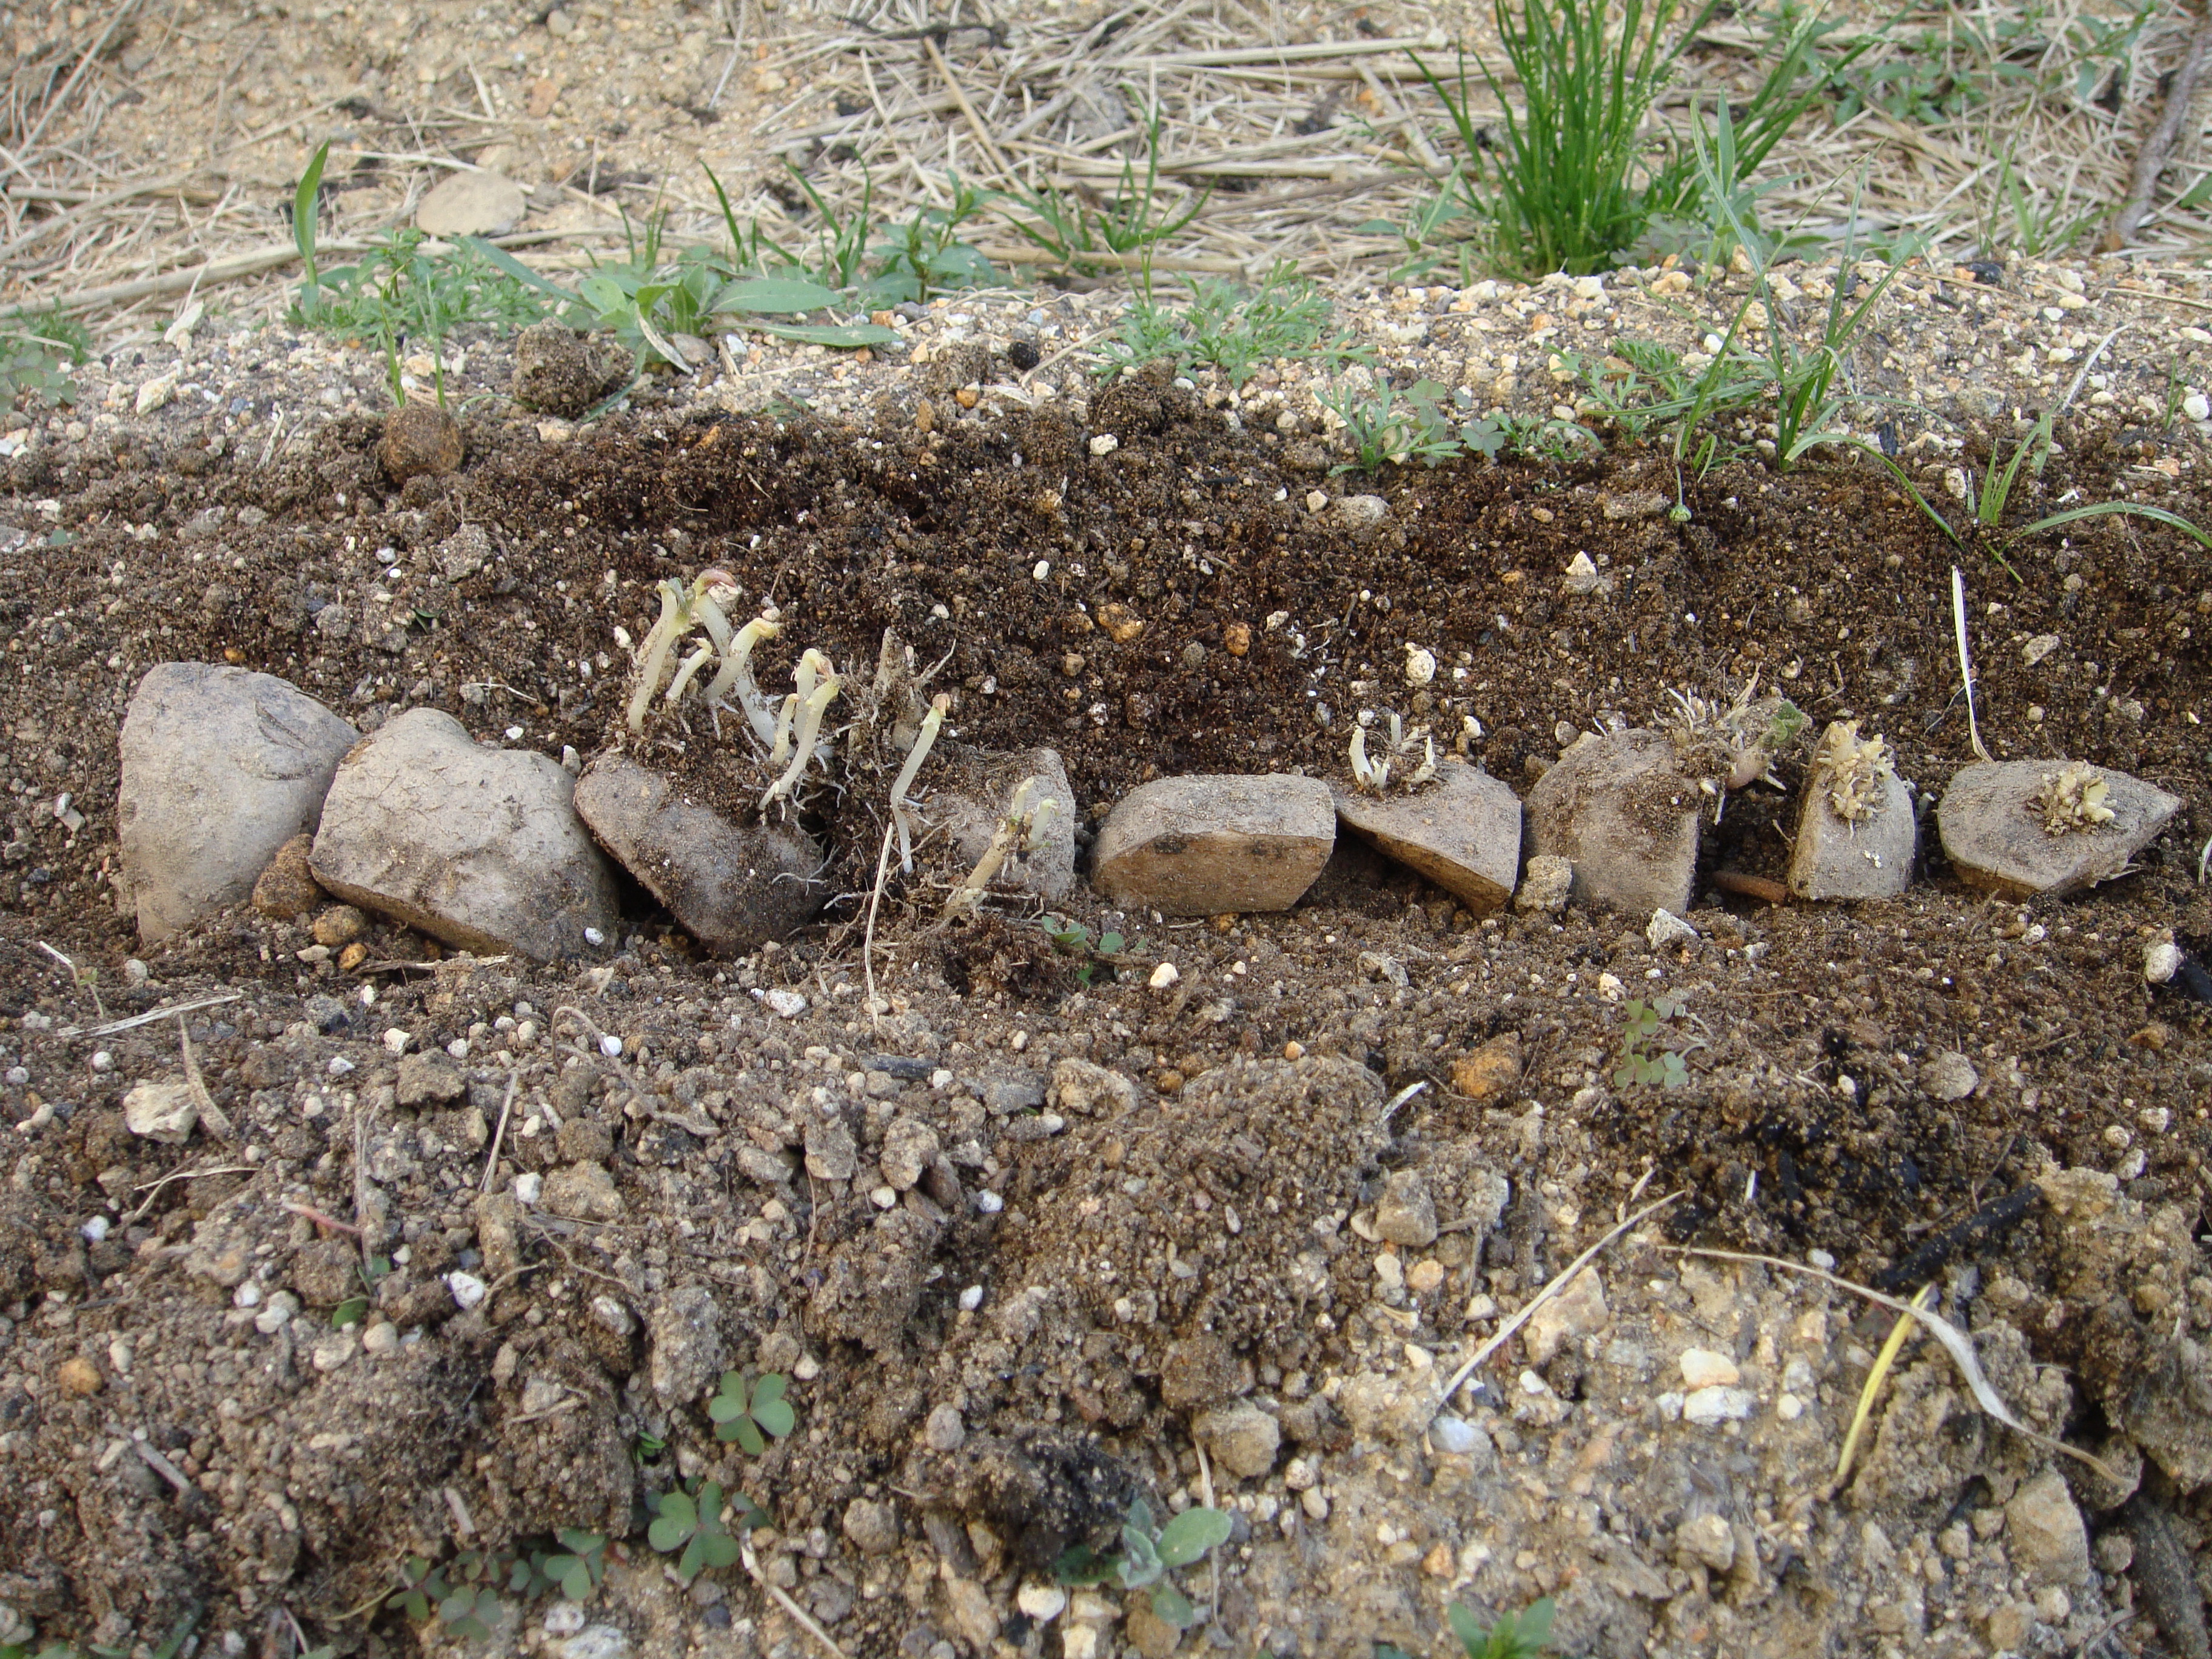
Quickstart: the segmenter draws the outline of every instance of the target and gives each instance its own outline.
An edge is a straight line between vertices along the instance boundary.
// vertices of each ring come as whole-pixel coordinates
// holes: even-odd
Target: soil
[[[568,1525],[628,1540],[589,1617],[646,1651],[800,1652],[810,1639],[737,1567],[678,1589],[642,1538],[645,1497],[707,1474],[769,1507],[760,1558],[852,1654],[1060,1650],[1013,1596],[1071,1542],[1104,1545],[1133,1492],[1172,1506],[1233,1489],[1239,1537],[1185,1581],[1213,1615],[1185,1644],[1295,1652],[1440,1651],[1449,1599],[1504,1610],[1555,1593],[1570,1652],[1980,1651],[2106,1640],[2190,1652],[2178,1593],[2137,1583],[2118,1543],[2166,1528],[2204,1572],[2205,1486],[2076,1485],[2100,1553],[2054,1601],[1991,1538],[2041,1452],[1973,1413],[1939,1350],[1910,1346],[1866,1470],[1836,1504],[1815,1501],[1889,1314],[1811,1282],[1664,1254],[1680,1243],[1829,1261],[1844,1279],[1905,1291],[1932,1279],[2023,1418],[2117,1459],[2162,1410],[2206,1431],[2183,1372],[2212,1316],[2204,1251],[2212,1047],[2200,1003],[2142,978],[2146,943],[2212,944],[2196,854],[2211,775],[2203,552],[2165,527],[2116,518],[1962,556],[1871,467],[1739,465],[1681,479],[1662,455],[1333,477],[1317,422],[1244,430],[1203,392],[1139,376],[1071,408],[777,421],[670,400],[549,442],[511,410],[474,409],[462,471],[388,485],[374,418],[341,416],[266,462],[210,418],[40,441],[10,463],[0,712],[11,796],[0,968],[15,1149],[0,1217],[0,1448],[19,1500],[0,1515],[0,1597],[45,1634],[150,1646],[189,1616],[203,1649],[289,1651],[284,1611],[343,1651],[403,1652],[452,1639],[378,1604],[404,1557],[507,1547]],[[838,899],[788,947],[718,963],[633,893],[629,930],[580,967],[457,960],[375,926],[365,977],[307,958],[307,929],[239,909],[162,950],[140,950],[112,903],[117,722],[140,673],[162,659],[224,659],[288,678],[367,729],[414,705],[446,708],[481,738],[591,757],[607,742],[662,580],[718,565],[786,623],[757,659],[766,688],[810,645],[865,671],[892,629],[953,698],[948,741],[1060,752],[1088,834],[1131,786],[1173,773],[1291,770],[1340,778],[1358,712],[1396,708],[1523,789],[1579,731],[1666,720],[1672,687],[1723,696],[1750,681],[1887,737],[1927,804],[1971,753],[1952,641],[1951,566],[1968,576],[1982,733],[1998,758],[2064,756],[2137,774],[2190,803],[2130,876],[2066,903],[1990,900],[1950,878],[1928,818],[1920,881],[1893,904],[1771,908],[1716,890],[1714,873],[1780,877],[1794,806],[1754,787],[1708,832],[1693,950],[1652,951],[1636,917],[1475,916],[1349,836],[1296,911],[1177,925],[1075,902],[1073,921],[1128,935],[1127,967],[1065,955],[1023,914],[936,925],[944,870],[892,883],[869,965],[860,939],[883,819],[860,788],[815,803]],[[1460,1395],[1478,1444],[1455,1455],[1393,1413],[1612,1225],[1632,1197],[1683,1196],[1603,1267],[1611,1313]],[[125,1131],[124,1091],[180,1069],[169,1020],[94,1038],[85,1027],[218,993],[182,1024],[235,1139],[167,1146]],[[799,1430],[756,1459],[717,1439],[701,1405],[724,1367],[790,1374]],[[1680,999],[1687,1086],[1615,1089],[1626,994]],[[1196,1457],[1187,1416],[1237,1395],[1259,1402],[1290,1444],[1247,1483]],[[611,1172],[620,1218],[575,1223],[477,1200],[497,1131],[491,1191],[587,1164]],[[1671,1358],[1690,1339],[1730,1354],[1760,1403],[1754,1422],[1689,1427]],[[2142,437],[2070,422],[2037,499],[2112,495]],[[1376,1241],[1373,1206],[1397,1170],[1418,1172],[1453,1231],[1401,1250]],[[871,1165],[904,1119],[927,1124],[944,1157],[884,1209]],[[1684,1518],[1719,1512],[1743,1530],[1734,1577],[1671,1541]],[[1452,1062],[1510,1033],[1521,1062],[1487,1099],[1459,1092]],[[380,1357],[328,1315],[359,1294],[399,1340]],[[2108,1171],[2106,1211],[2045,1198],[2057,1170]],[[480,571],[449,579],[437,550],[471,525],[496,550]],[[1978,1073],[1966,1098],[1937,1099],[1921,1067],[1955,1051]],[[1357,489],[1388,504],[1361,532],[1306,499]],[[894,1506],[904,1539],[869,1554],[854,1501]],[[556,1650],[566,1626],[511,1596],[515,1638]],[[1114,1640],[1156,1651],[1164,1630],[1135,1601]],[[494,1288],[465,1311],[437,1276],[459,1267]],[[944,386],[1012,378],[979,347]],[[1587,550],[1603,580],[1574,596],[1561,573]],[[1434,682],[1407,684],[1407,647],[1434,653]],[[256,1328],[280,1289],[308,1316]],[[356,1243],[396,1264],[367,1291]]]

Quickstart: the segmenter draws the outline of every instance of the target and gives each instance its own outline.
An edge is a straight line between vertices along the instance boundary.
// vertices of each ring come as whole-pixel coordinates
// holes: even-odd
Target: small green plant
[[[1158,302],[1147,287],[1134,294],[1117,337],[1108,344],[1101,374],[1109,374],[1152,361],[1165,360],[1178,376],[1202,367],[1218,368],[1232,386],[1243,387],[1261,368],[1279,359],[1321,359],[1334,364],[1365,360],[1369,349],[1329,327],[1332,308],[1328,299],[1286,263],[1277,265],[1255,289],[1249,291],[1224,280],[1209,279],[1195,283],[1188,306],[1176,310]]]
[[[1493,17],[1510,76],[1522,94],[1519,111],[1508,96],[1506,81],[1478,54],[1477,65],[1500,106],[1504,143],[1494,149],[1476,129],[1464,56],[1459,64],[1456,97],[1418,56],[1416,65],[1441,100],[1465,147],[1467,162],[1484,168],[1475,195],[1492,223],[1499,263],[1531,277],[1558,270],[1582,275],[1605,267],[1638,240],[1650,215],[1632,175],[1644,148],[1642,124],[1670,75],[1682,43],[1667,44],[1676,0],[1528,0],[1521,5],[1493,0]]]
[[[464,1640],[489,1639],[506,1615],[495,1586],[506,1574],[507,1563],[485,1552],[462,1552],[449,1562],[436,1564],[423,1557],[408,1557],[400,1566],[401,1588],[387,1597],[386,1604],[420,1625],[434,1617],[447,1636]]]
[[[1401,395],[1385,378],[1367,389],[1339,386],[1321,396],[1321,404],[1341,420],[1354,459],[1338,465],[1334,471],[1376,471],[1386,461],[1401,466],[1415,459],[1431,467],[1460,456],[1469,445],[1454,418],[1443,407],[1447,390],[1433,381],[1419,380]]]
[[[1612,1076],[1616,1088],[1638,1086],[1674,1089],[1688,1081],[1683,1049],[1648,1048],[1683,1010],[1680,1002],[1662,996],[1649,1003],[1632,999],[1623,1007],[1624,1027],[1620,1064]]]
[[[1131,945],[1119,931],[1110,930],[1096,934],[1085,925],[1059,915],[1046,915],[1039,921],[1057,953],[1084,958],[1076,975],[1079,984],[1086,988],[1092,984],[1102,967],[1110,977]]]
[[[533,1558],[532,1568],[560,1590],[568,1600],[579,1602],[587,1600],[605,1577],[607,1540],[603,1534],[573,1528],[561,1528],[554,1534],[561,1549]]]
[[[1173,1571],[1194,1564],[1231,1536],[1231,1518],[1223,1510],[1194,1506],[1159,1527],[1143,1498],[1133,1498],[1121,1531],[1121,1553],[1102,1558],[1084,1545],[1068,1552],[1057,1565],[1057,1575],[1064,1584],[1087,1585],[1116,1582],[1127,1589],[1152,1586],[1152,1610],[1162,1621],[1179,1630],[1189,1628],[1196,1620],[1196,1609],[1169,1576]]]
[[[1080,193],[1048,184],[1040,192],[1016,189],[1013,198],[1036,217],[1033,222],[1012,221],[1014,230],[1076,275],[1092,275],[1121,266],[1121,258],[1101,259],[1099,254],[1144,257],[1188,227],[1204,208],[1211,192],[1204,192],[1178,213],[1163,208],[1158,197],[1163,114],[1156,106],[1148,111],[1145,124],[1146,163],[1141,184],[1137,180],[1134,157],[1125,155],[1117,195],[1105,209],[1096,208]]]
[[[769,1437],[781,1438],[792,1433],[797,1421],[794,1409],[785,1397],[786,1377],[774,1372],[763,1374],[748,1385],[741,1373],[733,1370],[724,1373],[719,1392],[708,1403],[708,1414],[715,1424],[718,1439],[737,1442],[748,1455],[757,1456],[764,1453]]]
[[[653,1548],[664,1554],[677,1553],[676,1571],[687,1585],[702,1571],[728,1566],[741,1559],[739,1536],[732,1534],[720,1518],[725,1497],[720,1484],[708,1480],[699,1484],[695,1493],[674,1489],[660,1495],[656,1515],[648,1528],[647,1539]],[[733,1495],[732,1504],[738,1510],[738,1534],[769,1524],[764,1513],[741,1493]]]
[[[91,336],[81,323],[56,311],[0,317],[0,416],[13,412],[20,398],[34,394],[52,404],[75,402],[76,386],[63,365],[83,363],[90,351]]]
[[[992,198],[992,192],[980,190],[953,174],[948,176],[953,200],[949,209],[926,208],[870,251],[880,260],[877,271],[863,286],[862,301],[878,307],[902,302],[926,303],[934,292],[987,285],[998,278],[996,270],[980,251],[958,238],[959,228],[979,214]]]
[[[1465,1605],[1455,1602],[1448,1611],[1448,1620],[1468,1659],[1535,1659],[1548,1645],[1555,1605],[1547,1598],[1534,1602],[1517,1615],[1503,1615],[1486,1629]]]

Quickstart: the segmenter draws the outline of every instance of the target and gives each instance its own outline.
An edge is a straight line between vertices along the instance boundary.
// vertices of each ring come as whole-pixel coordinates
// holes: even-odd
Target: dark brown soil
[[[334,426],[307,463],[273,469],[87,443],[21,463],[0,512],[40,537],[5,559],[1,774],[11,781],[0,1014],[87,1012],[34,940],[97,966],[111,1014],[155,1000],[122,988],[135,942],[111,905],[117,720],[143,669],[172,658],[227,659],[288,678],[364,726],[416,703],[447,708],[482,738],[592,754],[619,716],[629,669],[612,630],[643,639],[658,580],[719,564],[787,622],[758,664],[771,689],[807,645],[866,675],[891,628],[956,698],[947,732],[983,748],[1057,747],[1089,828],[1134,783],[1196,771],[1339,771],[1357,711],[1393,706],[1448,737],[1480,720],[1474,755],[1519,788],[1601,717],[1661,720],[1670,686],[1716,695],[1757,675],[1820,721],[1858,715],[1930,798],[1969,752],[1951,642],[1950,546],[1872,471],[1727,468],[1681,485],[1690,519],[1607,517],[1607,501],[1678,483],[1660,459],[1328,477],[1307,440],[1241,436],[1184,393],[1133,381],[1097,396],[1084,426],[1054,417],[863,433],[728,418],[603,424],[558,446],[480,420],[459,474],[387,486],[371,424]],[[1317,1370],[1352,1329],[1314,1321],[1332,1269],[1301,1279],[1314,1211],[1352,1207],[1382,1167],[1421,1157],[1442,1194],[1478,1159],[1532,1176],[1596,1220],[1644,1174],[1692,1193],[1671,1219],[1679,1237],[1794,1254],[1825,1248],[1855,1277],[1919,1280],[1954,1257],[2017,1273],[2052,1309],[2020,1320],[2044,1358],[2118,1388],[2149,1327],[2122,1300],[2069,1319],[2039,1210],[1954,1231],[2049,1163],[2124,1169],[2130,1194],[2204,1218],[2212,1043],[2196,1002],[2143,984],[2141,949],[2152,929],[2212,940],[2195,860],[2212,763],[2205,650],[2212,577],[2196,544],[2157,526],[2104,519],[2009,549],[2017,575],[1968,556],[1983,730],[1998,757],[2065,755],[2140,775],[2191,803],[2134,875],[2065,904],[1990,901],[1949,878],[1928,818],[1923,879],[1900,902],[1850,910],[1707,901],[1699,952],[1656,958],[1632,917],[1473,920],[1443,893],[1347,842],[1300,912],[1173,930],[1128,917],[1140,958],[1172,945],[1187,980],[1248,987],[1224,1003],[1104,975],[1086,988],[1029,923],[999,921],[935,935],[889,909],[877,973],[936,1024],[913,1050],[1010,1030],[1127,1073],[1163,1109],[1141,1133],[1102,1115],[1009,1158],[1001,1222],[916,1223],[907,1246],[868,1222],[864,1188],[799,1216],[811,1263],[781,1294],[814,1303],[805,1328],[872,1370],[870,1387],[809,1405],[836,1455],[770,1456],[784,1530],[830,1528],[854,1492],[896,1479],[915,1417],[957,1380],[969,1415],[1097,1431],[1137,1480],[1180,1478],[1146,1466],[1172,1333],[1210,1330],[1244,1363]],[[76,1607],[152,1619],[264,1564],[320,1617],[373,1595],[398,1552],[439,1525],[465,1400],[490,1381],[501,1330],[526,1306],[552,1318],[533,1368],[603,1403],[635,1360],[582,1334],[592,1280],[573,1275],[374,1377],[407,1400],[361,1396],[369,1486],[348,1491],[326,1457],[294,1471],[295,1518],[147,1539],[135,1589],[101,1566],[139,1545],[38,1542],[42,1617]],[[57,1285],[91,1287],[79,1329],[162,1308],[171,1344],[221,1346],[222,1304],[143,1288],[237,1189],[237,1175],[174,1183],[131,1229],[88,1248],[70,1229],[106,1195],[205,1159],[122,1134],[118,1085],[161,1068],[174,1033],[160,1024],[116,1040],[113,1078],[25,1033],[15,1119],[46,1100],[72,1109],[19,1168],[0,1254],[0,1310],[20,1321]],[[769,980],[703,959],[643,907],[614,988],[685,1078],[728,1049],[781,1038],[716,1038],[699,1012],[738,984],[854,982],[880,820],[855,791],[825,821],[841,900]],[[285,960],[267,922],[242,914],[145,958],[167,995],[206,983],[247,993],[194,1028],[219,1098],[242,1103],[307,996],[349,981]],[[574,1524],[619,1528],[630,1476],[610,1404],[500,1440],[491,1528],[520,1534],[574,1495]],[[527,997],[554,1006],[564,981],[515,968],[383,981],[374,1018],[441,1044]],[[1691,1085],[1614,1094],[1620,1013],[1595,989],[1600,973],[1686,1001]],[[1427,1091],[1377,1133],[1359,1095],[1278,1079],[1218,1102],[1217,1067],[1292,1043]],[[684,1129],[609,1108],[631,1182],[660,1178],[706,1231],[733,1172],[684,1170]],[[1022,1370],[1023,1331],[963,1323],[953,1289],[1042,1285],[1091,1339]],[[1116,1285],[1079,1265],[1137,1249],[1176,1239],[1205,1274],[1157,1280],[1158,1340],[1110,1338]],[[1795,809],[1753,789],[1708,835],[1709,868],[1778,876]],[[1490,1289],[1524,1293],[1589,1239],[1548,1239],[1536,1208],[1488,1247]],[[311,1121],[272,1142],[312,1204],[350,1215],[345,1147]],[[1450,1061],[1507,1030],[1528,1056],[1523,1087],[1484,1104],[1451,1091]],[[2037,496],[2111,494],[2129,457],[2081,431]],[[423,1212],[415,1281],[471,1237],[472,1165]],[[172,1451],[198,1470],[222,1455],[191,1419],[221,1382],[171,1389]],[[1389,513],[1360,539],[1305,505],[1311,489],[1379,492]],[[888,1329],[835,1310],[837,1274],[912,1292]],[[1925,1059],[1956,1048],[1985,1080],[1973,1098],[1939,1103],[1916,1085]],[[499,556],[453,583],[434,550],[465,524],[488,529]],[[285,1385],[220,1358],[248,1415],[284,1411]],[[1007,1488],[1085,1453],[1006,1440]],[[33,1560],[34,1504],[0,1515],[0,1559]],[[1585,550],[1608,579],[1597,594],[1566,596],[1559,572]],[[1143,619],[1141,635],[1117,644],[1097,622],[1110,603]],[[1435,683],[1407,686],[1405,644],[1436,653]],[[759,1061],[758,1109],[776,1113],[788,1091]],[[859,1651],[896,1646],[863,1606]],[[2063,642],[2032,667],[2020,644],[2047,632]],[[734,1253],[702,1272],[746,1283]],[[1236,1207],[1241,1243],[1204,1216]],[[853,1043],[902,1052],[860,1023]]]

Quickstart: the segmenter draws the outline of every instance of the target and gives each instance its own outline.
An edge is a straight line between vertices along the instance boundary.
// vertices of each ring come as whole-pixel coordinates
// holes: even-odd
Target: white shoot
[[[699,672],[716,654],[712,645],[702,645],[682,663],[671,684],[663,701],[670,706],[675,705]]]
[[[910,829],[906,815],[906,795],[939,733],[950,705],[950,697],[941,693],[934,698],[902,769],[892,785],[890,799],[890,811],[899,842],[902,872],[911,872],[913,867]]]
[[[771,766],[782,766],[790,757],[796,715],[800,706],[800,698],[795,693],[786,696],[774,724],[771,749],[768,763]]]
[[[773,742],[776,722],[751,675],[750,665],[752,652],[758,641],[775,637],[781,629],[777,621],[765,616],[749,621],[726,646],[722,666],[705,693],[709,708],[725,706],[724,700],[734,688],[740,707],[761,742]]]
[[[788,769],[766,792],[761,804],[763,809],[778,798],[789,796],[798,785],[809,763],[815,757],[815,747],[828,706],[842,689],[842,680],[831,671],[799,707],[794,752]],[[805,654],[828,669],[828,661],[811,650]]]
[[[1408,781],[1416,786],[1433,780],[1437,774],[1436,753],[1432,738],[1424,738],[1424,762],[1412,775]]]
[[[637,684],[627,711],[627,722],[632,732],[641,732],[645,714],[665,671],[669,653],[694,619],[690,597],[684,587],[673,580],[664,580],[659,586],[663,609],[641,648]]]
[[[1358,787],[1380,793],[1380,786],[1376,778],[1376,769],[1366,752],[1364,728],[1355,725],[1352,734],[1349,755],[1350,766]]]
[[[1031,802],[1040,781],[1035,775],[1024,778],[1013,793],[1007,814],[1000,822],[983,854],[969,875],[949,895],[942,913],[949,917],[964,911],[974,912],[1017,844],[1031,852],[1042,845],[1042,831],[1046,820],[1060,808],[1060,803],[1049,798]]]

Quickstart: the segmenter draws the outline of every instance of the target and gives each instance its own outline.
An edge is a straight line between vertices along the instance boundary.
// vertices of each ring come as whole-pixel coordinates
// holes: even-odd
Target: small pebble
[[[1477,1443],[1478,1432],[1474,1426],[1453,1413],[1439,1413],[1431,1423],[1429,1433],[1431,1443],[1437,1450],[1454,1455],[1463,1455],[1473,1450]]]
[[[1163,989],[1176,984],[1180,977],[1179,971],[1172,963],[1163,962],[1156,966],[1148,980],[1149,986],[1155,989]]]
[[[601,1036],[598,1042],[601,1054],[611,1058],[618,1057],[623,1052],[623,1040],[617,1036],[609,1034]]]
[[[326,1070],[331,1077],[342,1077],[356,1070],[355,1063],[344,1056],[333,1056],[328,1063]]]
[[[395,1055],[404,1054],[411,1040],[411,1034],[399,1028],[390,1028],[383,1034],[381,1041],[387,1051]]]
[[[981,1306],[984,1295],[983,1287],[980,1285],[973,1285],[963,1289],[959,1295],[958,1304],[963,1310],[974,1311]]]
[[[2181,948],[2171,939],[2154,942],[2145,948],[2143,960],[2143,976],[2148,983],[2161,984],[2170,982],[2179,971],[2185,956]]]
[[[1024,1584],[1017,1593],[1017,1607],[1022,1613],[1040,1625],[1048,1623],[1067,1607],[1067,1591],[1057,1585],[1031,1583]]]
[[[1004,1209],[1004,1200],[1000,1195],[989,1190],[982,1190],[977,1194],[976,1206],[978,1212],[983,1214],[997,1214]]]
[[[1113,453],[1121,446],[1117,436],[1110,434],[1102,434],[1093,437],[1090,441],[1090,450],[1093,456],[1102,458]]]
[[[444,1279],[458,1306],[465,1313],[483,1304],[489,1288],[484,1280],[465,1271],[455,1270],[445,1275]]]
[[[536,1206],[541,1200],[543,1189],[543,1178],[541,1173],[532,1171],[516,1176],[514,1185],[514,1193],[518,1202],[526,1206]]]
[[[596,948],[605,945],[607,937],[600,929],[587,926],[583,931],[586,943]]]
[[[112,1055],[108,1050],[98,1050],[91,1056],[90,1064],[92,1070],[97,1073],[106,1073],[113,1069],[114,1062]]]
[[[924,1434],[926,1443],[931,1449],[941,1452],[957,1451],[964,1443],[967,1431],[959,1409],[947,1401],[933,1408],[927,1419]]]

